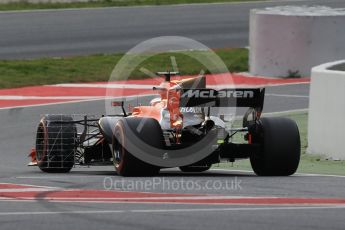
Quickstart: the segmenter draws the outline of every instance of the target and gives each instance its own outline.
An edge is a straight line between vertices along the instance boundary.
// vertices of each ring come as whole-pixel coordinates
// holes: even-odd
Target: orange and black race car
[[[295,173],[299,164],[300,156],[300,139],[298,127],[295,122],[289,119],[277,117],[261,118],[261,113],[263,109],[265,89],[259,88],[237,89],[225,89],[217,90],[206,88],[206,80],[204,76],[180,80],[171,80],[171,75],[177,74],[173,72],[163,72],[158,74],[165,77],[165,81],[152,89],[157,93],[157,97],[152,99],[148,105],[139,105],[126,112],[124,101],[114,101],[111,105],[122,107],[122,114],[102,116],[97,118],[85,116],[79,119],[70,115],[45,115],[39,123],[37,130],[36,147],[31,153],[32,161],[29,165],[36,165],[44,172],[68,172],[76,165],[100,165],[113,164],[118,174],[124,176],[148,176],[157,175],[161,168],[178,167],[184,172],[200,172],[208,170],[212,165],[224,161],[233,162],[237,159],[249,158],[254,172],[258,175],[287,176]],[[234,128],[220,111],[224,108],[236,108],[240,107],[248,107],[240,127]],[[234,136],[241,132],[242,141],[238,141]]]

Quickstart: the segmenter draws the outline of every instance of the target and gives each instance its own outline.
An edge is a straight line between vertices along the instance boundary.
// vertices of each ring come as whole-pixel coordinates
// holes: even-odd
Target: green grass
[[[114,67],[124,54],[113,54],[111,55],[97,55],[63,58],[49,58],[30,60],[0,60],[0,88],[10,88],[35,85],[43,85],[48,84],[86,82],[108,81]],[[138,70],[142,67],[154,72],[168,70],[172,70],[171,57],[175,57],[179,70],[181,74],[198,74],[201,69],[207,69],[196,60],[187,55],[193,53],[194,56],[203,55],[208,51],[190,51],[188,52],[178,52],[157,54],[150,57],[144,54],[139,57],[148,58],[138,66],[131,75],[131,79],[136,79],[147,78],[148,76]],[[230,71],[235,72],[248,71],[248,49],[221,49],[216,51],[217,55],[222,59]],[[121,76],[116,79],[121,80]]]
[[[338,161],[328,160],[325,156],[321,155],[316,155],[306,154],[307,142],[307,127],[308,113],[294,113],[292,114],[284,115],[284,117],[288,117],[296,121],[300,131],[301,139],[302,152],[301,161],[297,172],[300,173],[330,174],[337,175],[345,175],[345,161]],[[233,165],[230,163],[220,163],[219,165],[215,165],[214,168],[223,168],[237,170],[252,170],[249,160],[242,160],[236,161]]]
[[[75,8],[82,8],[105,7],[112,7],[133,6],[156,5],[163,5],[182,4],[205,3],[212,3],[235,2],[240,2],[259,1],[257,0],[97,0],[88,2],[60,3],[29,3],[24,0],[20,2],[16,3],[12,3],[0,4],[0,11],[19,10],[44,9],[52,9]]]

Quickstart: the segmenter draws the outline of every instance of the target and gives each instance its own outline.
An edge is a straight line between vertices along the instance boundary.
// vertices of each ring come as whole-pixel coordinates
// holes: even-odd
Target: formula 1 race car
[[[31,153],[32,161],[29,165],[36,165],[44,172],[57,173],[68,172],[76,165],[104,165],[113,164],[118,174],[124,176],[150,176],[157,175],[162,168],[177,167],[184,172],[200,172],[208,170],[212,165],[224,161],[233,162],[237,159],[249,158],[253,169],[256,174],[262,176],[287,176],[295,173],[299,164],[300,156],[300,139],[298,127],[295,122],[289,119],[277,117],[261,118],[261,113],[263,109],[265,89],[261,88],[231,89],[224,89],[218,90],[206,88],[206,80],[205,76],[179,80],[171,80],[171,76],[178,73],[172,72],[157,73],[166,79],[161,84],[153,89],[158,95],[147,106],[140,105],[133,107],[130,111],[126,111],[124,101],[111,101],[112,105],[122,109],[122,114],[97,117],[84,115],[79,118],[74,115],[44,115],[37,128],[36,147]],[[249,110],[243,115],[242,124],[239,128],[229,127],[223,116],[214,112],[214,108],[234,108],[245,107]],[[242,142],[234,142],[234,134],[242,133]]]

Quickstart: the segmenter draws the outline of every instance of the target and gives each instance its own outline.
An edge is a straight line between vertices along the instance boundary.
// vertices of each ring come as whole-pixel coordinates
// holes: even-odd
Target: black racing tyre
[[[182,166],[178,168],[183,172],[203,172],[209,170],[211,167],[211,165],[207,166]]]
[[[74,155],[76,147],[75,143],[76,139],[77,133],[76,125],[72,123],[67,123],[73,121],[72,117],[64,115],[47,115],[42,118],[39,124],[37,129],[36,142],[36,157],[38,166],[43,172],[54,173],[64,173],[69,172],[72,168],[74,164]]]
[[[115,126],[113,141],[113,156],[115,168],[118,174],[122,176],[153,176],[159,174],[160,168],[152,165],[137,158],[127,150],[131,147],[131,145],[137,144],[130,141],[133,140],[132,134],[139,140],[148,145],[158,149],[164,149],[163,134],[159,123],[153,118],[149,118],[127,117],[119,120]],[[140,126],[140,132],[136,129]]]
[[[273,117],[269,118],[260,118],[258,130],[252,134],[252,139],[253,143],[258,143],[261,145],[261,149],[260,153],[252,155],[250,158],[251,165],[255,173],[260,176],[288,176],[295,173],[299,165],[301,148],[299,131],[296,123],[292,119],[277,117]]]

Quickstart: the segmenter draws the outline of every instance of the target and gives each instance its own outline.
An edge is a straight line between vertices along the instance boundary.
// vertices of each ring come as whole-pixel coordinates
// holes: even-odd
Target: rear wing
[[[261,112],[264,104],[265,88],[247,88],[245,89],[223,89],[219,90],[209,89],[182,89],[180,99],[180,107],[243,107],[258,108]]]

